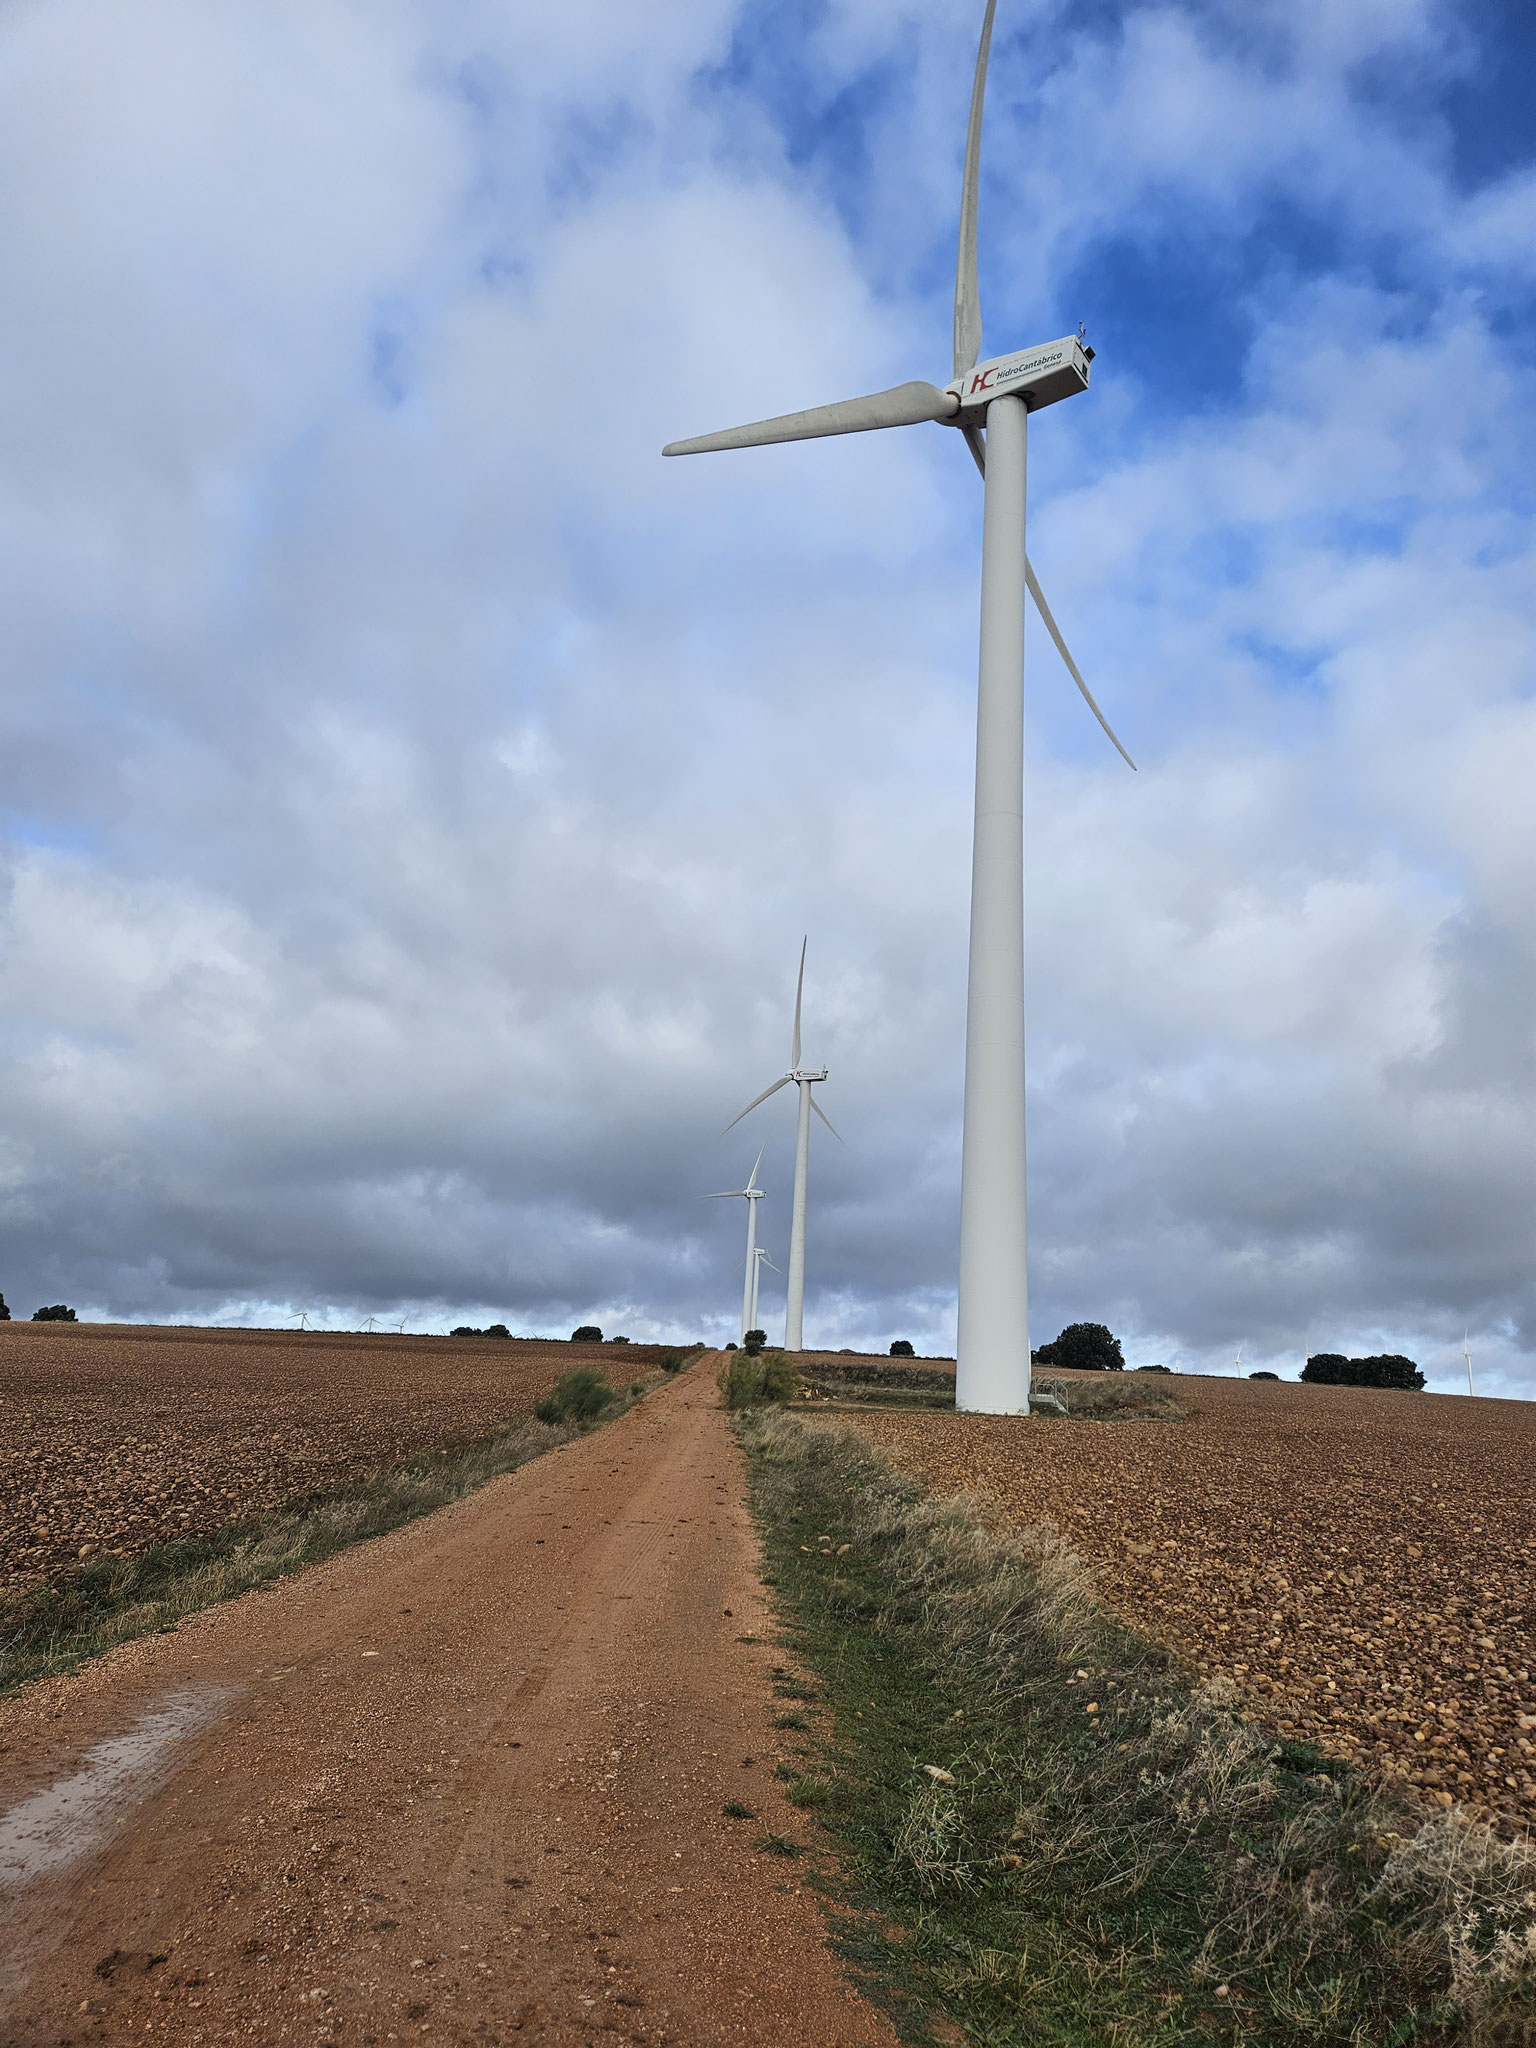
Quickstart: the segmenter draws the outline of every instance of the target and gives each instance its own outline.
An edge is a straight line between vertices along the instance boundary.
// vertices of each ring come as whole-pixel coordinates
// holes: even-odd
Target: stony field
[[[859,1420],[900,1462],[939,1492],[975,1491],[1019,1526],[1049,1519],[1093,1562],[1104,1597],[1130,1620],[1170,1648],[1201,1678],[1226,1681],[1274,1727],[1448,1805],[1453,1800],[1511,1829],[1536,1821],[1536,1404],[1184,1376],[1157,1381],[1188,1407],[1185,1420],[1109,1422],[873,1412]]]
[[[378,1335],[19,1323],[0,1326],[0,1596],[54,1576],[88,1554],[138,1552],[168,1537],[207,1533],[233,1518],[265,1512],[329,1490],[416,1451],[489,1433],[521,1417],[573,1365],[592,1362],[619,1386],[660,1359],[659,1347]]]

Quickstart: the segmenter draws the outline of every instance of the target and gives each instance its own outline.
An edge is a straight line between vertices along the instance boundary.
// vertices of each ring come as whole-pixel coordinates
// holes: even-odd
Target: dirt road
[[[0,2044],[179,2042],[754,2043],[787,2038],[832,2048],[894,2043],[886,2024],[843,1986],[800,1862],[758,1850],[760,1834],[802,1832],[777,1793],[768,1646],[767,1629],[739,1460],[716,1404],[708,1359],[611,1426],[394,1535],[0,1705]]]

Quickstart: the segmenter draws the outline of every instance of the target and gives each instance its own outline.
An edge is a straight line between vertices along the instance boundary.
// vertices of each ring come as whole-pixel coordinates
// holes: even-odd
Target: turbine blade
[[[980,474],[984,480],[986,472],[984,431],[970,424],[963,426],[961,430]]]
[[[736,1190],[732,1191],[719,1191],[706,1195],[703,1199],[723,1199],[743,1196],[748,1192],[745,1190]]]
[[[819,1117],[839,1143],[845,1143],[820,1107],[812,1092],[811,1099],[811,1106],[815,1113]]]
[[[770,1096],[788,1083],[790,1076],[786,1074],[755,1098],[724,1128],[727,1131]]]
[[[1113,731],[1093,697],[1069,651],[1043,596],[1031,565],[1025,557],[1026,584],[1052,639],[1068,670],[1093,714],[1116,749],[1134,772],[1136,765]]]
[[[809,439],[948,419],[959,409],[958,397],[926,382],[912,381],[873,395],[847,400],[669,444],[661,451],[665,457]]]
[[[756,1189],[756,1178],[766,1146],[760,1148],[750,1175],[746,1190],[741,1191],[745,1194]]]
[[[796,1070],[800,1064],[803,980],[808,934],[803,939],[801,960],[799,970],[792,1039],[791,1068]]]
[[[967,139],[960,217],[954,316],[954,376],[958,378],[973,369],[979,354],[982,330],[977,275],[977,229],[979,158],[985,85],[996,0],[988,0],[976,63]]]

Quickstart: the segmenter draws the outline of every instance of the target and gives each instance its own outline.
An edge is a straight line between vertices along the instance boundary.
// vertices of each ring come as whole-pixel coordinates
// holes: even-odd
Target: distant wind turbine
[[[885,391],[670,444],[662,454],[680,456],[933,422],[959,429],[984,479],[977,757],[963,1125],[956,1401],[959,1409],[1027,1413],[1030,1371],[1027,1307],[1023,953],[1023,740],[1022,683],[1026,589],[1088,707],[1129,766],[1135,764],[1110,728],[1067,648],[1025,553],[1026,422],[1029,414],[1087,389],[1093,353],[1080,334],[978,363],[981,329],[977,267],[978,173],[985,83],[996,0],[988,0],[975,70],[963,176],[954,313],[953,377],[945,388],[914,380]],[[798,1349],[803,1273],[791,1251],[788,1346]],[[802,1086],[800,1162],[805,1159],[805,1090]]]
[[[759,1152],[746,1186],[741,1190],[717,1191],[706,1199],[744,1198],[747,1205],[747,1231],[746,1276],[744,1284],[740,1341],[744,1344],[747,1330],[755,1327],[756,1269],[756,1205],[766,1192],[757,1186],[756,1179],[765,1146]]]
[[[785,1348],[793,1353],[803,1349],[803,1315],[809,1120],[812,1109],[839,1141],[844,1142],[811,1095],[813,1084],[826,1080],[828,1071],[800,1068],[803,985],[807,940],[803,940],[793,1023],[790,1069],[750,1102],[727,1126],[728,1130],[786,1084],[796,1083],[799,1093],[790,1254],[787,1281]]]
[[[1464,1335],[1463,1353],[1466,1362],[1469,1396],[1475,1393],[1473,1382],[1472,1361],[1469,1345],[1469,1330]]]
[[[1236,1376],[1240,1376],[1241,1372],[1242,1358],[1244,1344],[1240,1342],[1236,1355],[1234,1363],[1234,1372]]]
[[[756,1246],[751,1257],[751,1303],[749,1328],[760,1329],[758,1297],[761,1266],[767,1264],[772,1271],[779,1272],[764,1246]]]

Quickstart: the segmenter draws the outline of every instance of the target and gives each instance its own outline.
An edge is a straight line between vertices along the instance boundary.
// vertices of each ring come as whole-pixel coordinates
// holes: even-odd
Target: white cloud
[[[716,6],[548,11],[146,6],[128,18],[72,0],[6,18],[0,519],[14,666],[0,764],[14,821],[4,931],[6,1297],[157,1316],[304,1304],[527,1324],[728,1332],[739,1219],[698,1199],[769,1139],[769,1242],[785,1232],[789,1115],[778,1097],[724,1141],[723,1122],[782,1066],[798,938],[811,930],[807,1050],[833,1067],[826,1105],[850,1144],[814,1152],[813,1336],[951,1343],[979,492],[963,450],[939,429],[664,465],[662,440],[943,369],[948,235],[974,22],[844,5],[792,51],[773,17]],[[1136,8],[1092,38],[1042,9],[999,35],[984,228],[989,334],[1031,317],[1109,234],[1193,252],[1264,236],[1274,207],[1332,219],[1341,245],[1233,285],[1253,339],[1216,403],[1170,394],[1155,350],[1101,357],[1091,400],[1044,416],[1032,436],[1032,548],[1056,611],[1142,770],[1127,775],[1034,635],[1030,652],[1033,1277],[1038,1327],[1088,1313],[1116,1320],[1139,1358],[1391,1343],[1454,1378],[1465,1323],[1503,1386],[1532,1389],[1531,818],[1530,379],[1495,315],[1523,278],[1521,176],[1479,196],[1452,187],[1442,132],[1355,91],[1362,62],[1472,63],[1434,9],[1360,1],[1319,10]]]

